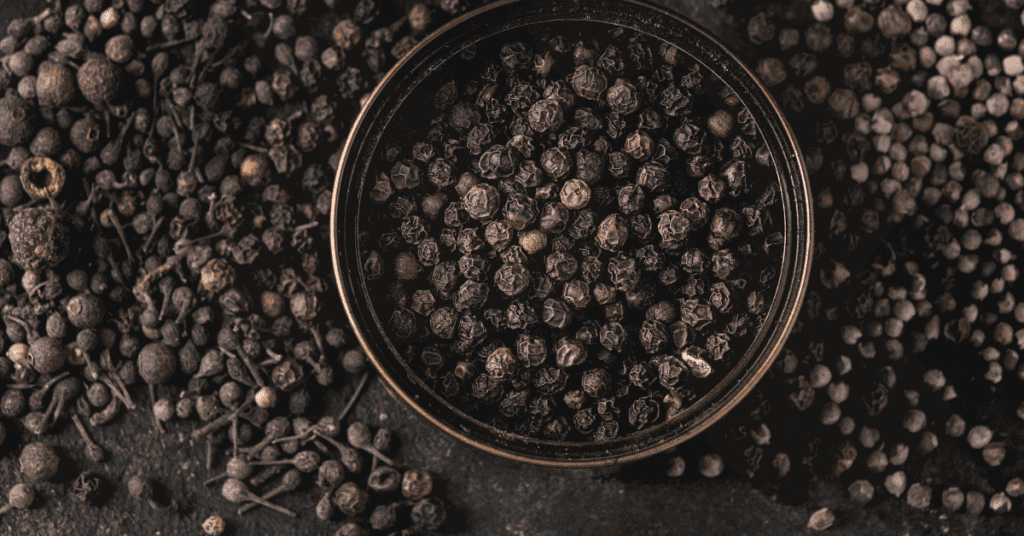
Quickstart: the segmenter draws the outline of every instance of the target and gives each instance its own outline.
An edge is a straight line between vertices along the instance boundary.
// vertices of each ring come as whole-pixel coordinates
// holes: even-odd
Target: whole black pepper
[[[353,482],[345,482],[335,490],[332,496],[332,500],[337,508],[342,512],[349,515],[359,515],[367,508],[370,500],[369,494],[365,491],[361,489]]]
[[[442,502],[435,498],[429,497],[421,499],[414,503],[410,512],[410,517],[413,523],[414,527],[425,530],[437,530],[441,528],[447,518],[447,512]]]

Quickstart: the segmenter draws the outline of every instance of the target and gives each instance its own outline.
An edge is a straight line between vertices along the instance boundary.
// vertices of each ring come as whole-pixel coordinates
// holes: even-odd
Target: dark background
[[[446,530],[468,535],[551,536],[577,534],[681,535],[804,534],[809,513],[826,505],[836,510],[837,521],[828,534],[1024,534],[1020,509],[1003,516],[943,514],[935,493],[932,510],[915,510],[881,490],[867,508],[850,504],[840,483],[811,478],[794,482],[801,489],[751,483],[742,472],[729,469],[718,479],[702,478],[696,467],[699,456],[713,449],[706,438],[698,438],[679,448],[688,465],[684,477],[673,479],[665,476],[667,456],[620,467],[586,470],[563,470],[524,465],[473,450],[437,430],[393,398],[380,381],[374,379],[354,414],[371,425],[392,427],[400,439],[396,460],[405,467],[422,467],[435,475],[435,491],[450,507]],[[317,490],[293,494],[278,502],[301,512],[298,521],[261,508],[243,517],[235,515],[236,506],[220,498],[217,488],[203,488],[202,483],[209,475],[202,465],[205,455],[201,444],[193,445],[186,439],[194,424],[171,423],[168,434],[155,434],[144,411],[132,411],[112,425],[94,430],[95,439],[109,450],[108,463],[88,466],[113,482],[110,499],[99,509],[66,500],[72,480],[83,468],[65,456],[60,476],[40,491],[41,498],[32,510],[13,510],[0,517],[0,534],[176,535],[200,534],[200,522],[216,512],[230,521],[234,535],[333,534],[337,524],[321,522],[313,514]],[[701,0],[659,0],[663,4],[695,19],[749,58],[752,52],[733,22]],[[183,504],[178,514],[156,512],[127,495],[123,485],[130,475],[141,471],[156,479],[161,492]],[[5,28],[12,17],[34,14],[46,3],[38,0],[7,0],[0,3],[0,28]],[[0,447],[0,488],[5,490],[18,479],[17,456],[9,442]],[[762,6],[784,18],[806,18],[810,1],[770,2]],[[78,437],[70,426],[52,440],[66,453],[78,450]],[[340,393],[326,403],[335,407],[346,393]],[[324,308],[334,307],[336,316],[342,316],[340,301]]]

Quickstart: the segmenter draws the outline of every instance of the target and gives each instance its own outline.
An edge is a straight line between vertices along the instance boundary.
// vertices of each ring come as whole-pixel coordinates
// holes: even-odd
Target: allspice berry
[[[55,451],[49,446],[43,443],[35,442],[27,445],[23,449],[19,459],[21,472],[30,480],[37,481],[44,481],[52,479],[57,474],[59,465],[59,458]]]
[[[102,127],[99,121],[90,115],[86,116],[72,124],[69,135],[72,144],[81,152],[85,154],[91,153],[99,148],[102,135]]]
[[[154,385],[162,384],[168,381],[178,370],[178,362],[177,355],[166,345],[159,343],[151,343],[141,349],[138,356],[138,370],[141,377],[147,384]]]
[[[79,69],[77,79],[80,90],[87,100],[97,105],[102,105],[116,100],[124,88],[124,72],[112,61],[106,57],[95,57],[86,61]]]
[[[20,177],[17,175],[8,175],[0,179],[0,204],[6,207],[13,207],[21,204],[25,193],[21,186]]]
[[[19,211],[10,221],[9,231],[14,263],[26,270],[39,270],[54,267],[66,257],[70,249],[70,231],[63,216],[58,211],[48,207],[34,207]]]
[[[22,509],[29,508],[35,500],[35,490],[32,485],[25,483],[18,483],[11,487],[8,493],[8,505],[3,507],[0,512],[4,512],[9,509],[14,508]]]
[[[7,146],[14,146],[26,143],[33,137],[36,131],[35,124],[36,117],[33,107],[12,92],[0,99],[0,144]]]
[[[97,327],[104,317],[105,311],[102,301],[96,296],[90,293],[82,293],[71,298],[66,307],[67,318],[75,327],[80,329],[93,328]]]
[[[34,340],[29,346],[28,354],[30,363],[35,370],[42,374],[51,375],[57,372],[64,367],[68,359],[69,351],[65,345],[58,339],[50,337],[41,337]]]
[[[58,108],[66,105],[77,95],[77,88],[74,74],[64,65],[44,60],[39,66],[35,86],[37,99],[40,106]]]
[[[133,58],[135,51],[134,43],[129,35],[123,33],[113,37],[107,41],[104,47],[104,51],[108,58],[116,63],[122,64],[127,62]]]

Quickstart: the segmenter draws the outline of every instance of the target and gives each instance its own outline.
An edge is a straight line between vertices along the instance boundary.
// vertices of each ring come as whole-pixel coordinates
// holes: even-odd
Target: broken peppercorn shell
[[[221,517],[216,515],[212,515],[205,520],[204,520],[201,526],[204,533],[209,536],[220,536],[226,531],[226,521]]]

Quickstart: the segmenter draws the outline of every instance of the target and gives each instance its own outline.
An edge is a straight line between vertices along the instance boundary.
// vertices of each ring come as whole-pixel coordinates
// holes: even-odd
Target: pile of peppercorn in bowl
[[[364,106],[345,147],[334,188],[331,234],[335,273],[347,315],[363,347],[394,392],[433,423],[465,442],[502,456],[541,464],[575,466],[619,463],[663,451],[699,433],[733,407],[765,373],[792,327],[807,281],[812,234],[807,177],[790,129],[762,86],[723,46],[690,22],[646,4],[614,1],[540,4],[507,0],[465,15],[426,39],[389,73]]]

